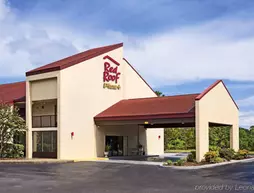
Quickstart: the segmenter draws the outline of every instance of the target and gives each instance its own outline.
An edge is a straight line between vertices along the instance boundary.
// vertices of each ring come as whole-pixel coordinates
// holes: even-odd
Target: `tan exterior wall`
[[[147,154],[150,155],[162,155],[164,152],[164,129],[162,128],[149,128],[146,130],[147,132],[146,136],[147,140]]]
[[[31,84],[31,97],[32,101],[46,100],[51,99],[56,99],[57,97],[57,79],[55,78],[51,78],[53,79],[45,79],[36,81],[32,81]]]
[[[108,53],[89,60],[61,71],[60,102],[61,109],[60,118],[60,159],[79,159],[97,157],[96,142],[96,138],[101,139],[100,133],[95,131],[95,127],[93,117],[99,113],[123,98],[123,90],[111,90],[103,87],[104,56],[109,55],[121,64],[118,70],[123,73],[122,57],[123,48],[119,48]],[[120,75],[119,83],[123,89],[123,77]],[[71,132],[76,133],[72,139],[71,137]]]
[[[58,130],[58,159],[80,159],[93,158],[99,156],[103,156],[105,145],[105,135],[111,130],[105,131],[94,124],[94,116],[122,99],[142,97],[152,97],[156,96],[155,94],[130,66],[123,59],[123,48],[119,48],[108,53],[59,71],[35,75],[27,77],[27,97],[26,101],[28,134],[27,135],[27,158],[32,158],[32,131]],[[32,128],[31,121],[32,114],[39,116],[47,112],[36,111],[36,105],[32,108],[32,101],[44,100],[57,99],[57,108],[58,128]],[[140,128],[139,136],[140,142],[145,148],[145,151],[149,154],[159,154],[163,153],[164,143],[163,144],[164,134],[164,129],[151,129],[147,130]],[[103,87],[104,56],[110,55],[114,60],[120,63],[118,70],[121,74],[118,83],[121,87],[121,90],[111,90]],[[121,131],[115,130],[112,126],[111,131],[117,135],[128,135],[128,142],[131,147],[136,148],[137,138],[136,125]],[[50,107],[45,109],[49,114],[53,111]],[[162,140],[156,140],[160,134]],[[74,132],[74,136],[70,137],[72,132]]]
[[[198,162],[202,160],[204,155],[209,149],[209,122],[214,123],[218,123],[223,124],[232,125],[231,134],[232,132],[231,139],[231,147],[238,151],[239,145],[239,119],[238,110],[236,106],[225,88],[222,81],[211,90],[200,100],[196,102],[196,140],[197,158]]]
[[[141,127],[138,129],[138,125],[122,125],[118,126],[109,126],[99,127],[98,129],[103,137],[100,142],[100,145],[98,145],[98,155],[96,156],[103,156],[104,154],[105,140],[105,136],[120,136],[127,137],[127,145],[128,149],[127,152],[128,155],[132,155],[134,149],[137,149],[138,141],[138,132],[139,130],[139,142],[144,148],[145,152],[147,152],[146,150],[147,146],[146,135],[146,131],[145,129]]]
[[[55,113],[55,106],[57,103],[57,101],[55,100],[48,100],[50,101],[40,102],[33,103],[32,108],[32,116],[39,116],[50,115],[54,115]]]
[[[146,84],[129,64],[124,60],[122,61],[125,63],[125,67],[124,88],[124,95],[125,99],[138,98],[156,97],[157,96],[151,88]],[[159,155],[164,153],[164,128],[160,128],[152,129],[151,128],[146,130],[147,150],[148,151],[146,151],[148,155]],[[161,136],[159,141],[158,136]]]
[[[37,75],[29,76],[26,79],[26,122],[27,126],[26,145],[26,154],[27,158],[32,158],[32,150],[33,152],[32,143],[32,131],[42,131],[59,130],[59,124],[57,128],[56,127],[52,128],[32,128],[32,124],[33,106],[32,108],[33,101],[43,100],[56,99],[57,103],[57,107],[58,123],[59,123],[59,115],[60,110],[59,101],[59,89],[60,85],[59,76],[59,71],[45,73]],[[47,108],[47,111],[51,111],[51,110]],[[58,141],[60,141],[59,136],[58,137]],[[39,113],[38,111],[34,113]]]

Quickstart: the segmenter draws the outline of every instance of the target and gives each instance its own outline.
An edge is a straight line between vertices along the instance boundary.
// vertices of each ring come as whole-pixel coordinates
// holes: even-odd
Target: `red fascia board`
[[[57,67],[53,67],[39,70],[26,72],[26,76],[30,76],[39,74],[51,72],[58,71],[60,70],[60,66],[55,66]]]
[[[47,68],[43,69],[39,69],[37,70],[35,69],[28,72],[26,72],[26,76],[30,76],[45,73],[49,72],[58,71],[67,68],[76,64],[80,63],[98,56],[111,51],[117,49],[121,47],[123,47],[123,43],[119,43],[119,44],[114,45],[104,48],[103,48],[99,51],[97,51],[97,52],[83,57],[72,61],[68,63],[57,66]],[[76,55],[79,55],[78,54],[71,56],[61,60],[64,60],[68,58],[73,57],[75,58]],[[56,61],[54,62],[47,65],[49,65],[60,61]],[[47,66],[46,64],[45,66]]]
[[[226,86],[222,80],[217,80],[216,82],[211,85],[206,89],[199,95],[197,96],[195,100],[200,100],[215,87],[220,83],[222,83],[224,87],[228,93],[234,103],[238,110],[239,108],[232,96]]]
[[[117,121],[134,120],[144,120],[159,119],[176,118],[190,118],[195,117],[195,113],[177,113],[173,114],[153,115],[144,115],[122,116],[104,117],[94,117],[94,120],[97,121]]]
[[[126,62],[137,74],[144,82],[154,93],[156,95],[157,97],[157,95],[150,85],[145,81],[145,80],[137,71],[128,61],[128,60],[124,58],[122,59],[126,61]]]

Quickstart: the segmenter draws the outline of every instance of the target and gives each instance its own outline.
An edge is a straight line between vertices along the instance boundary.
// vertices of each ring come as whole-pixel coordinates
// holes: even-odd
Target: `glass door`
[[[33,157],[38,158],[57,158],[57,131],[34,131],[33,134]]]

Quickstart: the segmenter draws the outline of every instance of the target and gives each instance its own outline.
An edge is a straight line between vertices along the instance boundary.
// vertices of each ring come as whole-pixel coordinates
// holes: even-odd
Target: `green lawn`
[[[165,153],[179,153],[188,152],[195,151],[195,149],[192,150],[192,149],[188,150],[165,150]]]

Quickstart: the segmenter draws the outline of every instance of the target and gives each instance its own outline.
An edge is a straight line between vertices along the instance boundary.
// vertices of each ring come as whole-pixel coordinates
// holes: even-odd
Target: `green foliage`
[[[159,91],[155,91],[156,95],[159,97],[164,97],[165,95],[161,92]]]
[[[164,136],[165,136],[164,145],[166,151],[169,150],[184,150],[195,149],[195,129],[193,128],[168,128],[170,129],[165,129]],[[230,127],[211,127],[209,130],[209,150],[212,151],[219,151],[221,147],[222,148],[229,148],[230,146]],[[254,126],[253,126],[249,129],[239,128],[239,137],[240,149],[245,149],[250,151],[254,151]]]
[[[184,150],[191,149],[195,149],[195,135],[194,128],[168,128],[170,129],[165,129],[164,136],[165,137],[164,144],[165,150],[172,150],[179,149],[177,150],[186,149]]]
[[[216,157],[214,160],[214,163],[219,163],[224,162],[224,159],[220,157]]]
[[[209,147],[209,151],[220,151],[221,148],[217,146],[210,145]]]
[[[209,163],[215,163],[216,158],[220,157],[219,156],[219,152],[217,151],[210,151],[206,153],[204,157],[205,157],[205,161]]]
[[[212,148],[213,147],[228,148],[230,145],[230,127],[210,127],[209,130],[209,144]]]
[[[188,162],[194,162],[196,159],[196,151],[192,151],[190,152],[192,153],[188,154],[187,159]]]
[[[181,159],[177,160],[175,163],[174,161],[174,165],[179,166],[183,166],[185,164],[186,160],[184,159]]]
[[[248,156],[249,151],[245,149],[241,150],[238,151],[239,155],[243,156],[245,158],[249,157]]]
[[[250,151],[254,151],[254,127],[251,127],[250,130],[242,128],[241,127],[239,131],[240,143],[240,149],[246,149]]]
[[[169,166],[173,165],[173,162],[171,160],[168,160],[166,161],[167,165],[171,165]]]
[[[106,145],[105,148],[105,152],[109,152],[111,148],[111,146],[110,145]]]
[[[9,144],[7,144],[4,149],[3,152],[2,157],[5,158],[20,158],[24,157],[24,145],[19,144],[15,144],[11,143]]]
[[[238,150],[240,151],[236,152],[233,158],[233,159],[238,160],[244,159],[248,157],[248,155],[249,151],[247,150]]]
[[[20,152],[22,151],[23,152],[24,147],[21,145],[13,143],[15,142],[13,137],[17,136],[22,135],[25,133],[26,129],[26,125],[24,119],[20,117],[18,112],[18,108],[8,105],[4,104],[0,104],[0,157],[10,157],[17,158],[15,157],[20,157],[24,154]]]
[[[220,149],[219,152],[219,156],[222,158],[224,158],[228,161],[232,160],[234,157],[235,151],[233,149],[229,148],[222,148],[224,149]]]

